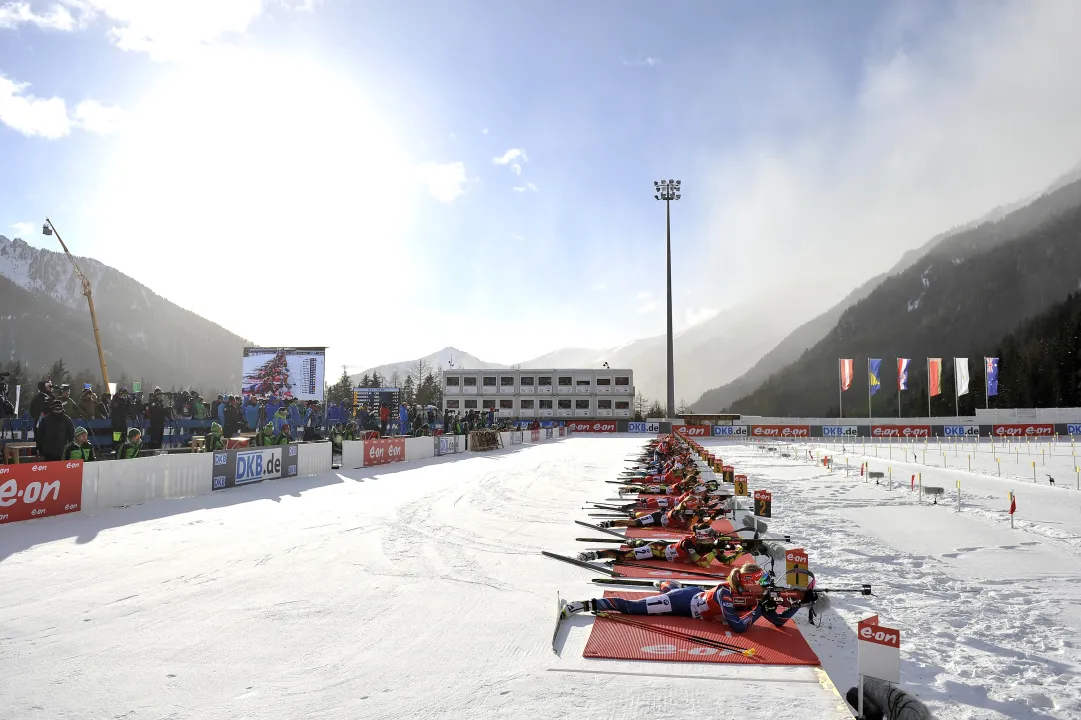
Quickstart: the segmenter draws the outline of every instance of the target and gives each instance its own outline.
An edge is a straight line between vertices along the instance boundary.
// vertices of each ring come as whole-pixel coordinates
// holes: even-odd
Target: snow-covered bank
[[[1081,609],[1081,545],[1076,545],[1081,527],[1081,492],[905,462],[896,444],[892,461],[879,446],[879,458],[857,455],[850,444],[846,449],[853,467],[866,459],[876,471],[893,467],[894,491],[841,469],[833,472],[804,460],[808,450],[842,456],[831,444],[778,445],[794,452],[792,459],[741,445],[706,441],[749,476],[751,488],[772,490],[776,525],[805,543],[821,582],[873,582],[877,598],[854,597],[837,604],[821,628],[804,631],[840,690],[855,684],[853,628],[860,617],[878,612],[889,625],[902,629],[902,678],[904,686],[921,697],[942,719],[1081,718]],[[921,471],[923,484],[946,487],[948,495],[943,505],[920,504],[909,488],[910,475]],[[1019,494],[1018,529],[1009,529],[1006,492],[1012,488]],[[962,478],[963,511],[958,515],[952,505],[955,479]]]
[[[560,634],[561,658],[550,651],[556,592],[586,597],[599,592],[586,571],[544,558],[538,550],[575,551],[582,501],[603,497],[628,453],[642,446],[645,437],[580,437],[556,443],[522,446],[488,454],[339,472],[81,516],[51,518],[0,527],[0,716],[23,719],[68,717],[237,718],[577,718],[652,717],[673,712],[693,717],[769,718],[798,706],[801,717],[820,719],[850,717],[816,668],[613,662],[582,659],[588,619],[574,618]]]

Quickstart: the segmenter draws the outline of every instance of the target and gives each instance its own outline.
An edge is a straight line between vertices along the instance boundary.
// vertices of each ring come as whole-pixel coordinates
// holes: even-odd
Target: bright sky
[[[607,347],[664,331],[664,209],[652,198],[653,179],[680,178],[686,191],[672,209],[677,330],[750,298],[768,303],[805,286],[793,326],[935,234],[1038,190],[1081,160],[1081,4],[1072,0],[889,3],[577,2],[266,0],[0,0],[0,233],[52,248],[38,228],[49,214],[74,250],[116,267],[168,298],[260,344],[329,345],[337,363],[358,368],[416,357],[450,344],[490,361],[516,362],[565,346]]]

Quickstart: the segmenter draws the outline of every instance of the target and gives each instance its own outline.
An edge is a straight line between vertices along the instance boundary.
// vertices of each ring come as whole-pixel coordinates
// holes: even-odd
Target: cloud
[[[534,183],[528,182],[521,186],[515,186],[511,189],[515,192],[524,192],[528,191],[537,192],[538,188]]]
[[[512,234],[511,237],[512,240],[520,241],[524,241],[526,239],[520,235],[516,234]]]
[[[10,2],[0,6],[0,28],[14,29],[21,25],[33,25],[43,29],[66,31],[73,30],[78,23],[67,8],[62,5],[54,3],[46,14],[36,13],[28,2]]]
[[[126,117],[124,111],[119,108],[103,106],[96,101],[88,100],[80,103],[76,107],[74,113],[75,122],[85,130],[100,135],[109,135],[121,131]]]
[[[528,161],[528,157],[523,149],[513,148],[508,150],[500,157],[493,158],[492,163],[499,165],[507,165],[520,158],[524,162]]]
[[[627,67],[655,67],[661,65],[661,59],[648,56],[641,60],[628,60],[622,57],[620,59],[623,65]]]
[[[698,308],[692,307],[688,307],[685,312],[685,317],[686,327],[697,325],[707,321],[719,314],[719,310],[715,308],[705,307]]]
[[[659,307],[659,302],[655,300],[650,300],[641,304],[635,309],[638,314],[646,314],[651,312],[655,310]]]
[[[467,181],[465,165],[461,162],[440,163],[426,162],[419,166],[417,172],[420,179],[428,188],[433,197],[440,202],[449,203],[465,192],[464,187]]]
[[[709,168],[683,197],[710,206],[710,218],[692,231],[704,238],[689,283],[704,283],[721,272],[731,280],[729,294],[768,293],[796,282],[813,282],[792,321],[801,321],[837,302],[861,280],[891,267],[904,253],[940,233],[1039,191],[1081,159],[1081,92],[1076,68],[1081,67],[1081,47],[1075,32],[1081,25],[1081,3],[1008,0],[980,9],[964,3],[943,5],[927,16],[911,18],[896,4],[863,45],[868,49],[857,81],[824,68],[818,47],[789,49],[776,55],[743,47],[744,62],[734,50],[732,71],[744,74],[760,68],[763,75],[724,100],[724,108],[740,108],[740,122],[758,129],[742,145],[702,156],[700,167]],[[724,238],[755,238],[735,254],[719,240]],[[720,111],[703,93],[701,112]],[[767,267],[771,285],[761,284]]]
[[[511,164],[511,168],[516,175],[520,176],[522,171],[522,166],[517,163]]]
[[[591,284],[590,289],[595,292],[605,292],[608,288],[607,282],[599,281]]]
[[[483,128],[481,132],[482,134],[486,135],[489,133],[489,129],[487,128]]]
[[[64,100],[60,98],[39,98],[27,92],[29,84],[15,82],[0,74],[0,122],[29,137],[41,137],[47,139],[56,139],[68,135],[71,128],[71,121],[68,117]]]
[[[109,134],[117,131],[122,123],[125,114],[118,108],[105,106],[93,100],[83,101],[75,108],[74,117],[69,117],[65,101],[61,97],[39,98],[28,92],[29,84],[17,82],[0,74],[0,122],[29,137],[38,137],[46,139],[57,139],[67,136],[73,127],[78,127],[99,135]]]
[[[245,33],[250,25],[269,8],[279,7],[285,10],[313,12],[322,0],[143,0],[65,0],[49,3],[32,3],[26,0],[17,0],[0,6],[0,28],[13,28],[26,24],[54,30],[70,31],[85,28],[97,22],[105,26],[112,42],[120,49],[147,54],[154,61],[186,61],[213,44],[230,35]],[[48,6],[47,10],[35,11],[33,5]]]
[[[24,238],[29,235],[33,234],[37,226],[35,223],[29,222],[18,222],[13,224],[10,226],[14,231],[14,236],[17,237]]]

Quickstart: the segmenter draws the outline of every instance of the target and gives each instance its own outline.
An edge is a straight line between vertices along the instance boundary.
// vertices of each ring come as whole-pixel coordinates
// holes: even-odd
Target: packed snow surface
[[[550,647],[557,593],[575,600],[600,594],[587,571],[539,556],[541,548],[570,555],[588,545],[573,539],[597,534],[570,522],[587,517],[581,503],[611,496],[610,481],[645,437],[577,436],[563,441],[414,464],[338,472],[88,515],[65,516],[0,527],[0,718],[471,718],[526,716],[533,718],[738,717],[849,717],[816,668],[588,660],[581,657],[590,619],[577,617],[563,624],[554,655]],[[749,476],[751,487],[773,491],[771,530],[790,533],[807,548],[821,584],[874,583],[876,597],[839,596],[820,627],[809,627],[802,612],[797,621],[841,691],[855,683],[855,622],[872,613],[902,630],[902,681],[944,718],[1081,718],[1079,669],[1081,491],[964,473],[962,513],[956,513],[949,494],[937,508],[904,487],[891,489],[811,462],[806,453],[834,452],[828,445],[778,445],[775,449],[717,442],[723,457]],[[923,472],[923,483],[953,488],[954,470],[858,456],[847,447],[853,469],[865,459],[897,474]],[[1009,487],[1019,493],[1017,528],[1011,531],[1004,498]]]

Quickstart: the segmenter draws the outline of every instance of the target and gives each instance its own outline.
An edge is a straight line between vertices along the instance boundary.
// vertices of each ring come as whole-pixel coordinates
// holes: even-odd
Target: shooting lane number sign
[[[734,478],[734,494],[738,496],[748,496],[749,494],[747,481],[747,477],[744,475],[736,475]]]
[[[801,548],[793,548],[786,551],[786,583],[791,587],[806,588],[809,577],[803,572],[797,572],[801,570],[808,570],[808,556],[806,551]]]
[[[771,511],[772,495],[770,491],[762,490],[757,490],[753,492],[754,510],[754,515],[760,517],[771,518]]]

